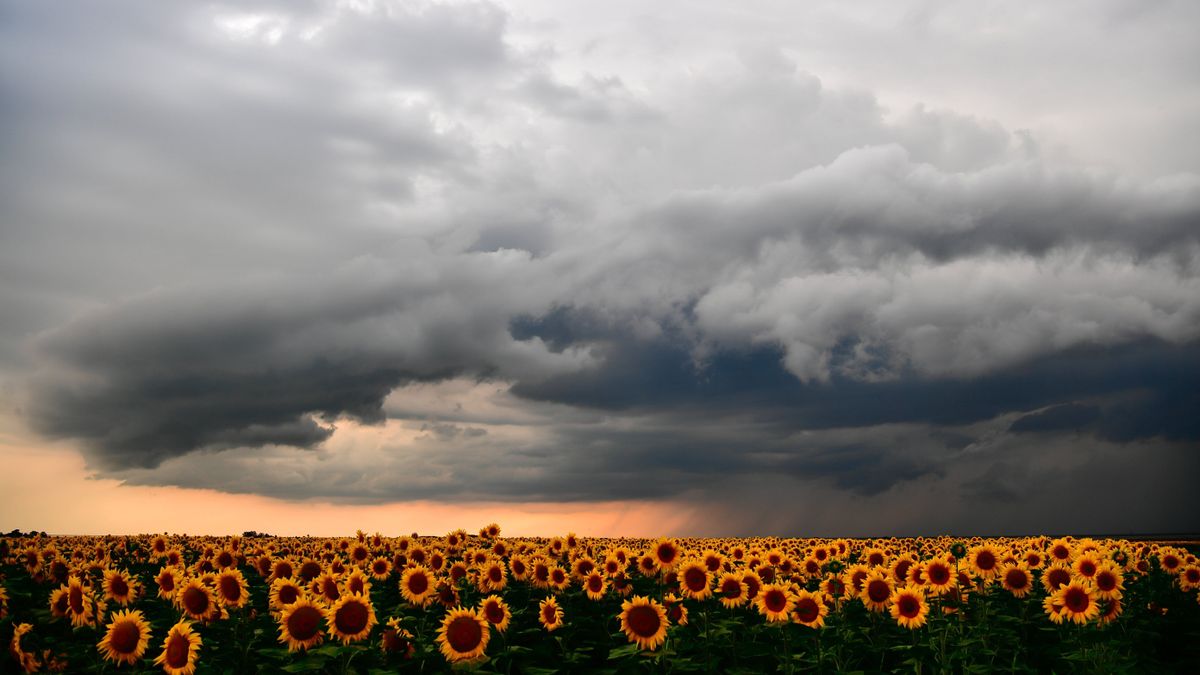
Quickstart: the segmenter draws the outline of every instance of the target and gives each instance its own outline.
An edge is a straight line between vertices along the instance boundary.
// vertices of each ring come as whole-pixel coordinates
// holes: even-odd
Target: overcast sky
[[[572,529],[571,516],[595,508],[657,514],[600,526],[635,533],[661,523],[675,534],[900,534],[954,532],[1198,532],[1193,479],[1200,474],[1200,55],[1200,4],[1162,1],[1027,3],[700,1],[54,3],[0,1],[0,470],[10,477],[63,474],[115,505],[145,487],[219,500],[243,494],[270,504],[275,532],[317,502],[347,511],[407,504],[565,510],[537,527]],[[0,527],[36,527],[14,497],[0,499]],[[119,531],[120,520],[80,526]]]

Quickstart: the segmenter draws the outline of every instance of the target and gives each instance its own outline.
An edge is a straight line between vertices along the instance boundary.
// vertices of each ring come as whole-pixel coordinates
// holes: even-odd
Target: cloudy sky
[[[701,1],[50,3],[3,1],[0,18],[0,528],[102,531],[442,532],[498,519],[513,533],[744,535],[1200,531],[1193,484],[1200,473],[1200,118],[1200,4],[1163,1],[1024,3]]]

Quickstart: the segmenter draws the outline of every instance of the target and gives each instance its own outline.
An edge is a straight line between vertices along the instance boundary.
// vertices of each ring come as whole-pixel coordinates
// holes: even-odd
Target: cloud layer
[[[1063,149],[1054,124],[1014,128],[989,115],[1017,116],[980,93],[981,111],[914,102],[896,110],[841,70],[831,84],[804,64],[825,62],[780,35],[694,49],[651,32],[577,34],[585,8],[511,9],[489,3],[284,4],[82,8],[66,18],[36,5],[9,9],[0,27],[2,265],[0,365],[22,420],[43,437],[73,440],[96,471],[134,483],[365,503],[410,500],[590,501],[668,499],[713,505],[705,517],[730,531],[838,527],[837,507],[772,513],[773,499],[743,498],[756,480],[787,497],[817,494],[824,504],[895,513],[881,528],[964,528],[972,508],[999,509],[1018,529],[1063,504],[1099,505],[1099,491],[1132,475],[1133,515],[1061,513],[1044,527],[1196,528],[1200,522],[1176,514],[1171,477],[1196,470],[1200,371],[1200,168],[1162,149],[1162,162],[1112,162],[1099,137]],[[1148,56],[1145,36],[1193,10],[1181,7],[1131,23],[1116,49],[1167,62],[1188,48],[1168,37]],[[964,19],[947,12],[897,20],[902,33],[944,32]],[[1109,121],[1061,108],[1061,96],[1028,92],[1030,107],[1102,127]],[[1163,98],[1196,103],[1195,83],[1178,78],[1162,84]],[[659,50],[659,69],[638,68],[620,57],[622,41],[631,53]],[[825,7],[816,14],[854,35],[872,28]],[[1091,35],[1126,10],[1114,4],[1078,30]],[[1076,477],[1066,487],[1044,478],[1056,472]],[[1161,130],[1132,130],[1152,144]],[[950,505],[965,515],[931,517]],[[928,91],[913,75],[912,98]],[[682,33],[704,35],[699,19]]]

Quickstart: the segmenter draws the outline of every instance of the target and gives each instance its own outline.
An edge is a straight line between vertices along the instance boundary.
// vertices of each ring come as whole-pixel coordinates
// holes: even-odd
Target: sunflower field
[[[437,537],[367,535],[342,538],[206,537],[167,535],[80,537],[14,536],[0,539],[0,672],[354,673],[473,671],[514,673],[865,672],[1200,672],[1200,567],[1193,542],[1078,538],[684,539],[503,538],[494,523],[473,535],[461,530]]]

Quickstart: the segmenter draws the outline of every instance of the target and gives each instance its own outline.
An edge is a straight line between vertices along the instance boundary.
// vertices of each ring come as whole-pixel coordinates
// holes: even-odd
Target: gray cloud
[[[843,36],[873,35],[899,48],[887,65],[852,54],[839,70],[831,35],[785,35],[786,20],[763,25],[702,2],[695,11],[724,17],[722,34],[684,20],[673,43],[650,9],[634,26],[574,5],[517,11],[491,3],[375,3],[359,8],[317,2],[84,8],[65,17],[42,6],[7,7],[0,29],[0,312],[0,374],[23,420],[41,436],[75,441],[95,471],[131,482],[362,502],[408,499],[588,500],[661,498],[713,503],[728,513],[705,515],[724,529],[834,522],[849,505],[893,510],[892,526],[958,526],[938,509],[1020,500],[1044,509],[1060,505],[1045,472],[1075,470],[1105,486],[1144,457],[1143,484],[1191,465],[1200,367],[1200,165],[1164,145],[1147,123],[1129,131],[1164,159],[1118,162],[1103,133],[1084,140],[1044,120],[1059,115],[1105,130],[1113,121],[1072,109],[1058,93],[1029,91],[1004,63],[989,66],[1030,108],[1016,111],[952,66],[943,96],[922,82],[928,39],[984,69],[969,39],[1000,40],[952,9],[895,15],[891,29],[826,8],[810,10]],[[1115,51],[1140,64],[1159,64],[1161,96],[1194,107],[1196,89],[1174,64],[1195,42],[1175,34],[1147,39],[1165,24],[1185,24],[1189,8],[1140,13]],[[736,490],[758,480],[788,494],[818,494],[829,506],[792,516],[764,515],[765,499],[737,506]],[[1107,6],[1062,38],[1084,49],[1121,7]],[[1048,26],[1023,13],[1009,19],[1045,57]],[[1140,482],[1145,523],[1181,522]],[[1191,120],[1161,119],[1187,148]],[[1049,60],[1048,83],[1082,72]],[[1159,106],[1148,98],[1132,118],[1158,122]],[[367,444],[361,424],[396,438]],[[1014,527],[1034,511],[1012,507]]]

